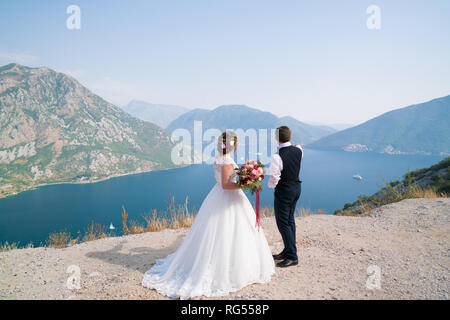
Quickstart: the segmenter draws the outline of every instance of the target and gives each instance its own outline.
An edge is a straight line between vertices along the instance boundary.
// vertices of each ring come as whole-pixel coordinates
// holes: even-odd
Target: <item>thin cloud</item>
[[[19,52],[0,52],[0,64],[16,63],[29,66],[29,65],[33,65],[37,63],[40,59],[38,57],[27,53]]]
[[[86,74],[85,71],[81,70],[69,70],[65,69],[67,70],[57,70],[57,71],[68,75],[78,80],[82,80],[82,79],[85,75]]]
[[[121,106],[128,104],[132,99],[147,100],[149,99],[145,93],[147,90],[138,86],[138,85],[116,80],[109,76],[105,76],[105,77],[91,81],[86,81],[85,85],[92,91],[108,101],[116,105]]]

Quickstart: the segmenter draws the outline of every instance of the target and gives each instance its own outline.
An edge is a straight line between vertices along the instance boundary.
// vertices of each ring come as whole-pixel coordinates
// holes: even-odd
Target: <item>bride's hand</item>
[[[237,183],[230,181],[232,174],[233,176],[234,170],[234,166],[231,164],[227,164],[222,166],[221,171],[221,184],[223,189],[230,190],[234,190],[242,188]]]

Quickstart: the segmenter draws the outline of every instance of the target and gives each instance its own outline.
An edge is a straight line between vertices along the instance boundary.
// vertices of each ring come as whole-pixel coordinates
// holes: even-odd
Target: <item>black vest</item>
[[[276,187],[276,188],[280,188],[294,184],[300,184],[299,175],[301,166],[302,152],[300,148],[293,146],[288,146],[279,149],[278,153],[282,160],[283,164],[283,170],[282,168],[280,179]]]

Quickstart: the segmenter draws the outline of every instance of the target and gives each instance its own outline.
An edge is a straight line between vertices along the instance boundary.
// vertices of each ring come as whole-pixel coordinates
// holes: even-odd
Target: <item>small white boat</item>
[[[362,180],[363,179],[361,175],[357,174],[355,175],[353,175],[353,179],[358,180]]]
[[[115,228],[112,223],[111,223],[109,227],[110,230],[114,230]]]

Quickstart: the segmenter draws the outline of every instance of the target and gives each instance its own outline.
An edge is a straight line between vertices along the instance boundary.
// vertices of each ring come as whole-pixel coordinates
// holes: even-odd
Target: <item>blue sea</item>
[[[37,246],[46,239],[49,233],[59,231],[68,231],[75,237],[78,231],[82,232],[92,221],[108,226],[112,223],[120,231],[122,206],[126,208],[130,220],[143,221],[142,216],[151,213],[153,209],[162,210],[166,209],[171,195],[175,197],[175,201],[180,204],[188,197],[188,207],[198,209],[204,199],[215,183],[212,165],[200,164],[177,169],[124,176],[89,184],[62,184],[45,186],[0,200],[0,242],[19,242],[22,246],[32,241]],[[314,210],[322,209],[331,214],[346,203],[355,201],[360,194],[372,194],[384,185],[383,181],[398,180],[409,171],[429,166],[440,161],[444,157],[415,155],[393,155],[370,153],[353,153],[337,151],[324,151],[305,149],[300,176],[302,183],[302,191],[298,206]],[[273,206],[273,190],[267,188],[267,178],[261,197],[262,205]],[[364,178],[359,181],[351,177],[357,173]],[[253,203],[255,197],[249,196]]]

